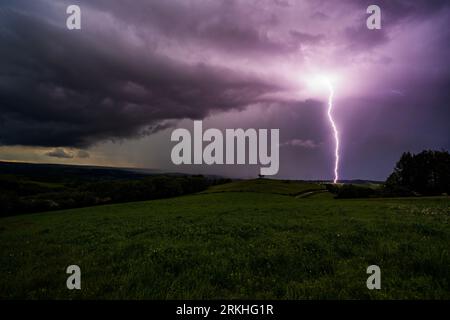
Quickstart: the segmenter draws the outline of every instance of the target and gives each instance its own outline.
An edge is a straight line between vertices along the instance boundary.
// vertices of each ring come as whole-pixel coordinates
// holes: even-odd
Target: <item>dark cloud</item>
[[[61,158],[70,159],[74,158],[74,157],[73,153],[69,152],[68,152],[62,148],[57,148],[53,150],[46,153],[44,154],[50,157]]]
[[[413,26],[414,24],[423,22],[435,15],[448,6],[448,1],[444,0],[438,0],[434,1],[422,0],[413,1],[407,0],[381,0],[376,2],[369,0],[343,0],[343,4],[347,3],[351,5],[353,10],[357,10],[365,14],[359,15],[355,15],[357,22],[354,26],[347,27],[344,32],[346,46],[348,50],[354,52],[368,50],[387,43],[390,39],[389,34],[395,27],[401,24]],[[378,5],[381,9],[381,16],[382,26],[381,30],[370,30],[366,28],[366,20],[368,16],[365,9],[369,6],[374,4]],[[407,27],[404,32],[407,32]]]
[[[165,127],[163,123],[169,119],[202,118],[215,111],[224,111],[236,108],[242,108],[257,101],[262,94],[278,91],[277,86],[250,74],[241,74],[230,69],[198,63],[190,64],[174,60],[153,50],[134,50],[126,46],[114,32],[97,37],[88,32],[69,32],[62,27],[57,27],[37,16],[14,10],[7,10],[1,23],[0,41],[6,45],[1,47],[0,107],[1,111],[0,143],[5,145],[76,146],[87,146],[106,139],[131,137]]]
[[[141,29],[149,29],[170,38],[175,38],[182,44],[195,43],[208,44],[210,48],[223,50],[234,53],[249,53],[266,55],[277,54],[282,54],[292,50],[286,43],[272,39],[268,36],[269,28],[277,24],[279,20],[276,15],[268,10],[264,10],[262,5],[259,11],[244,1],[195,1],[191,2],[159,1],[135,1],[131,4],[120,1],[100,0],[102,1],[88,2],[89,6],[106,11],[118,19]],[[282,1],[276,5],[281,5],[285,2]]]
[[[71,150],[67,150],[64,148],[56,148],[44,154],[46,155],[46,156],[63,159],[75,159],[73,158],[84,159],[89,158],[90,156],[89,152],[82,150],[75,151]]]
[[[197,32],[200,38],[209,43],[215,43],[216,47],[220,47],[223,50],[238,53],[254,53],[266,55],[281,54],[286,54],[295,49],[282,42],[277,42],[269,38],[266,32],[241,23],[235,23],[234,17],[230,19],[222,19],[208,25],[204,28],[199,28]]]

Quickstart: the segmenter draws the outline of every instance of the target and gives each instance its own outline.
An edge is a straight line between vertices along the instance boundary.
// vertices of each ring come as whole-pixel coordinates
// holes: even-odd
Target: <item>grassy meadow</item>
[[[206,192],[174,198],[15,216],[0,219],[0,298],[49,299],[281,299],[450,299],[450,197],[371,199],[334,199],[320,184],[263,180],[235,182],[212,187]],[[82,273],[82,290],[69,291],[66,287],[66,267],[73,264],[79,265]],[[366,286],[366,267],[373,264],[381,267],[381,290],[368,290]],[[309,197],[298,197],[303,193],[308,193]]]

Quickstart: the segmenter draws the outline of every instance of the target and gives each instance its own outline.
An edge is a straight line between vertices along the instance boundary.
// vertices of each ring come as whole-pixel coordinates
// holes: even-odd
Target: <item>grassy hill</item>
[[[279,299],[396,299],[403,298],[450,299],[450,202],[448,197],[391,199],[336,200],[324,192],[304,199],[292,196],[323,186],[304,183],[254,180],[213,187],[206,193],[168,199],[103,206],[10,217],[0,219],[0,297],[4,298],[163,299],[218,299],[222,298]],[[80,265],[82,273],[82,291],[70,291],[66,289],[66,267],[73,264]],[[380,265],[382,274],[382,290],[369,291],[366,287],[366,267],[373,264]]]
[[[158,173],[144,169],[129,169],[101,167],[43,164],[0,162],[0,217],[31,213],[78,208],[99,205],[159,199],[195,193],[206,190],[210,186],[231,181],[218,176],[190,175],[171,173]]]

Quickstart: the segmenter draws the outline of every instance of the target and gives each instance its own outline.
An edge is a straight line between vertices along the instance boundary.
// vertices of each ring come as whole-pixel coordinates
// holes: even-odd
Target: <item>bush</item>
[[[337,186],[336,197],[341,199],[346,198],[363,198],[372,197],[376,195],[378,193],[372,188],[367,187],[363,186],[359,186],[350,184],[346,184],[338,187]]]

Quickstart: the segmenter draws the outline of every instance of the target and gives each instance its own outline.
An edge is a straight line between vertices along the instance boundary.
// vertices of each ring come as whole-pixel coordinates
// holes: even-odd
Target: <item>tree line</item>
[[[450,194],[450,155],[448,151],[441,151],[425,150],[417,154],[413,154],[409,152],[404,152],[396,164],[393,171],[388,177],[383,185],[375,187],[360,185],[347,184],[341,185],[327,185],[327,189],[331,192],[335,194],[337,198],[354,198],[377,197],[419,196],[446,195]]]
[[[206,190],[209,186],[229,182],[229,179],[207,177],[200,175],[155,175],[137,179],[101,180],[97,182],[85,181],[76,185],[69,183],[54,187],[42,183],[24,180],[16,176],[6,176],[0,177],[0,211],[2,216],[47,211],[98,205],[103,204],[118,203],[166,198],[195,193]]]

